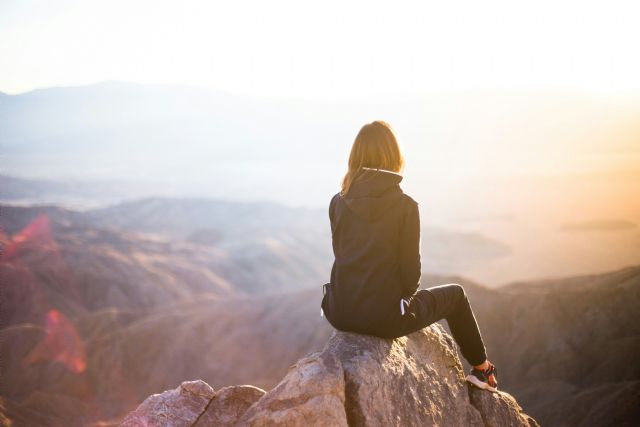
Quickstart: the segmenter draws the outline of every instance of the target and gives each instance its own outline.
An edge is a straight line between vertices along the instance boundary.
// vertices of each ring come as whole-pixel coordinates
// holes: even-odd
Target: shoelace
[[[483,373],[487,378],[493,374],[496,379],[498,375],[497,372],[497,368],[492,364],[491,363],[489,367],[487,370],[483,371]]]
[[[492,364],[490,364],[489,368],[483,371],[482,372],[487,382],[488,383],[493,386],[497,386],[497,379],[498,375],[497,372],[497,368]],[[492,374],[494,377],[495,385],[489,382],[489,378]]]

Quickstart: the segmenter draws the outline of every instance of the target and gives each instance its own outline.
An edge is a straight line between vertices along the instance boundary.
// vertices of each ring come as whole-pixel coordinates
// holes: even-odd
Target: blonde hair
[[[376,120],[363,126],[360,130],[356,137],[351,150],[348,163],[348,170],[343,178],[340,192],[342,196],[346,195],[352,184],[363,171],[362,167],[385,169],[399,173],[404,169],[405,161],[403,154],[393,130],[389,124],[380,120]]]

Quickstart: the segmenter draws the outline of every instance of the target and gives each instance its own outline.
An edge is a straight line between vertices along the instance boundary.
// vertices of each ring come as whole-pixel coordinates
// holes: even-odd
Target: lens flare
[[[6,245],[2,255],[2,260],[8,260],[16,256],[22,247],[30,243],[49,244],[56,244],[52,236],[50,220],[47,214],[41,214],[17,233],[13,235]]]
[[[72,322],[63,314],[55,309],[50,309],[45,316],[45,327],[46,335],[32,350],[24,359],[24,364],[32,364],[40,362],[51,361],[59,362],[66,366],[70,371],[78,374],[84,372],[86,368],[86,357],[84,345]]]

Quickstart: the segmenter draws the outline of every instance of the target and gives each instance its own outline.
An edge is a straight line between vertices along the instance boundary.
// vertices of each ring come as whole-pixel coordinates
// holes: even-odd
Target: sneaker
[[[490,361],[488,370],[480,370],[473,368],[471,369],[470,374],[466,376],[466,380],[475,386],[479,388],[488,390],[493,392],[497,392],[497,369]],[[495,383],[492,385],[490,384],[489,379],[490,375],[494,376]]]

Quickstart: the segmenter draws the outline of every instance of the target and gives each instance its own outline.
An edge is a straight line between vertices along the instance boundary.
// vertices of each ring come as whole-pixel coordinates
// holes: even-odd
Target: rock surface
[[[216,392],[203,381],[186,382],[176,389],[149,397],[123,421],[122,426],[195,426],[199,427],[218,426],[414,426],[538,426],[537,422],[524,413],[513,397],[504,392],[492,393],[474,388],[465,382],[463,369],[453,340],[438,323],[408,336],[392,340],[336,331],[322,350],[299,360],[276,387],[268,392],[249,386],[228,387]]]
[[[178,388],[150,396],[134,411],[127,416],[121,425],[123,427],[146,426],[191,426],[197,421],[215,395],[215,391],[205,382],[200,380],[196,381],[183,382]]]
[[[158,426],[175,427],[233,426],[241,415],[254,403],[264,395],[265,391],[253,386],[236,386],[226,387],[216,392],[205,382],[198,380],[194,381],[183,382],[178,388],[150,396],[134,411],[129,414],[121,423],[121,427],[134,427],[141,426],[154,427]]]
[[[218,391],[205,410],[193,427],[203,427],[212,426],[225,427],[235,425],[237,421],[247,410],[252,405],[262,397],[265,393],[263,389],[248,385],[226,387]]]

